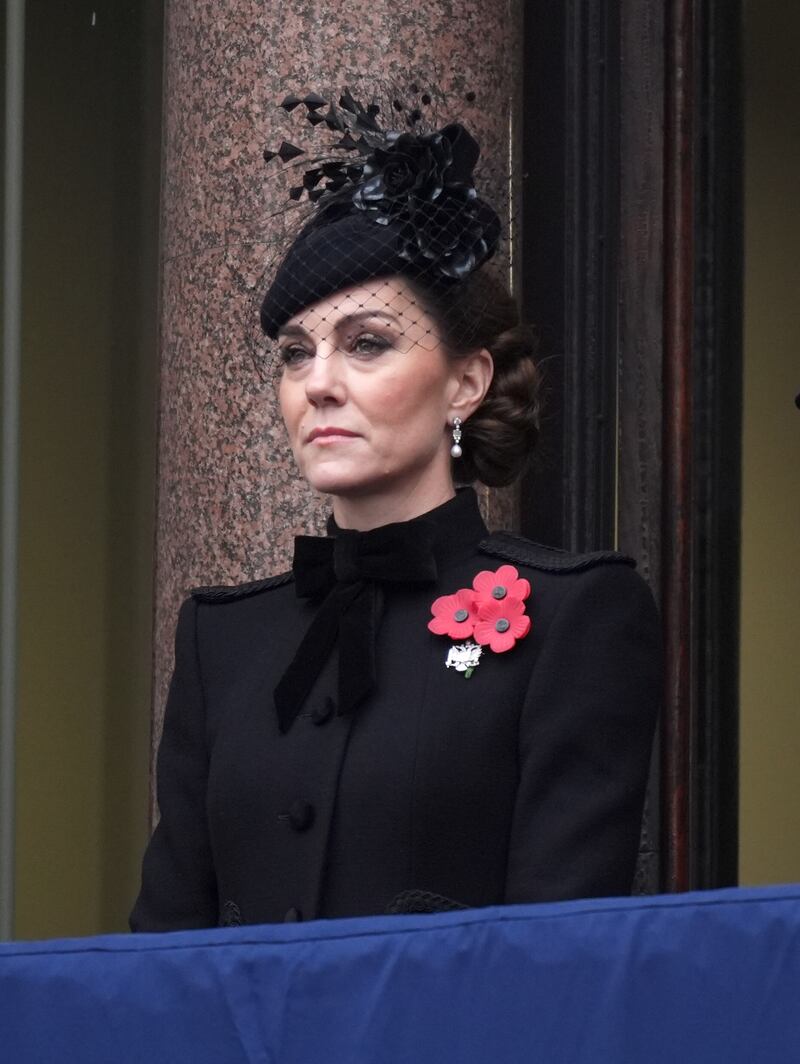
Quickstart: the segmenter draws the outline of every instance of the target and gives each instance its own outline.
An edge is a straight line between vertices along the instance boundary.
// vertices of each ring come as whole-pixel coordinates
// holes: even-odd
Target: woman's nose
[[[341,353],[333,343],[321,342],[317,347],[305,378],[306,394],[310,402],[315,405],[326,402],[342,403],[345,394],[343,374],[343,359]]]

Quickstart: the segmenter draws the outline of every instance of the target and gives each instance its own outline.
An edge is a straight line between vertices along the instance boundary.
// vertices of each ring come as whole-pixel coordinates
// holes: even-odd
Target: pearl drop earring
[[[456,459],[461,457],[463,452],[460,443],[462,437],[462,433],[461,429],[462,421],[458,416],[453,419],[452,435],[453,441],[450,451],[451,456]]]

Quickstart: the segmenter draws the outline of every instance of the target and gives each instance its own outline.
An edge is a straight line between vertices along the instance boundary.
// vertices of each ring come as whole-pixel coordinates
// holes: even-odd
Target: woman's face
[[[401,278],[390,277],[347,288],[302,310],[280,330],[278,341],[281,363],[280,402],[292,449],[302,475],[316,490],[352,500],[372,496],[389,500],[423,498],[432,491],[442,495],[433,505],[452,494],[447,421],[463,414],[458,406],[463,368],[460,360],[449,360],[441,346],[435,324],[415,300],[412,290]]]

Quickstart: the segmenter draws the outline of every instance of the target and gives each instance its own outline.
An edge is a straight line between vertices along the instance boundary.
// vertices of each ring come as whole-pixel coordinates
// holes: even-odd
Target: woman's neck
[[[442,505],[454,497],[455,490],[452,482],[421,490],[418,485],[404,493],[393,491],[384,495],[354,496],[333,496],[333,515],[338,528],[365,531],[388,524],[409,521]]]

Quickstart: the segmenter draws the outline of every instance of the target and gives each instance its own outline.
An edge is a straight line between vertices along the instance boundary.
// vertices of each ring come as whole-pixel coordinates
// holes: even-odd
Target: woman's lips
[[[354,438],[359,434],[340,427],[331,426],[331,427],[316,428],[310,432],[307,438],[307,443],[316,442],[320,444],[333,443],[343,439]]]

